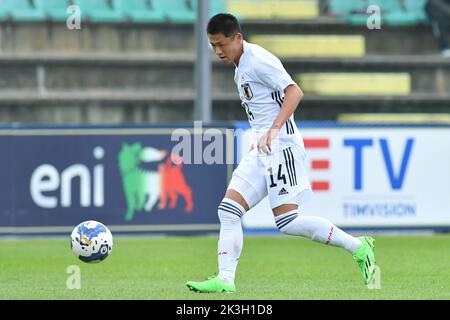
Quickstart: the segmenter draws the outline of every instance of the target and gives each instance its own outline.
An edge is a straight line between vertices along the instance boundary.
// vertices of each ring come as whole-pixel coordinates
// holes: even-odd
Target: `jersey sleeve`
[[[253,67],[254,73],[257,79],[262,83],[268,87],[277,91],[283,91],[288,86],[292,84],[296,84],[292,79],[283,66],[280,60],[274,56],[272,57],[267,57],[256,59],[253,63]]]

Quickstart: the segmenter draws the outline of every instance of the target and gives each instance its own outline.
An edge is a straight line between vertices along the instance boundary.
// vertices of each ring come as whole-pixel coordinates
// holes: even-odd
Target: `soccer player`
[[[236,292],[234,280],[237,266],[243,245],[242,215],[268,195],[275,221],[280,231],[285,234],[305,237],[324,244],[340,247],[352,254],[362,272],[364,283],[368,284],[372,278],[375,270],[374,239],[370,237],[357,238],[344,232],[322,217],[299,215],[298,209],[311,189],[307,173],[305,161],[306,156],[302,137],[295,124],[293,114],[303,96],[302,91],[286,71],[278,58],[260,46],[244,41],[239,21],[231,14],[219,13],[208,21],[207,32],[210,43],[216,55],[225,63],[235,65],[235,81],[254,136],[254,142],[250,151],[243,158],[235,170],[223,200],[218,207],[218,216],[221,224],[218,245],[218,274],[203,281],[188,281],[186,284],[189,289],[198,292]]]

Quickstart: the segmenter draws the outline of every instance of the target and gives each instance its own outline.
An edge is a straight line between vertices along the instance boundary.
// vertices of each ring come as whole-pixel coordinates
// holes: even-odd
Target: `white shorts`
[[[295,145],[272,154],[266,155],[259,153],[255,150],[245,155],[233,173],[228,189],[232,189],[241,194],[249,206],[250,209],[268,195],[270,204],[272,209],[284,204],[296,204],[300,205],[312,191],[306,169],[306,154],[299,146]]]

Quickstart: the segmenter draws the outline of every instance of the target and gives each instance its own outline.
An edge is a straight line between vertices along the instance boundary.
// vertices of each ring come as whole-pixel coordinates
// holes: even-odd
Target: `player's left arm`
[[[300,102],[303,97],[303,92],[297,84],[289,84],[284,90],[284,101],[277,116],[272,125],[269,131],[261,137],[258,146],[258,150],[267,153],[271,152],[271,148],[272,140],[278,135],[279,131],[282,127],[295,111]]]

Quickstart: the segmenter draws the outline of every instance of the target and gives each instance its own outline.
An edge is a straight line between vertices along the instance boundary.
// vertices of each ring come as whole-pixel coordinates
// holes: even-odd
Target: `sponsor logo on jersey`
[[[288,194],[288,192],[284,187],[279,191],[278,195],[281,196],[279,195],[284,195]]]

